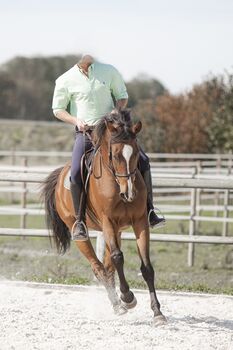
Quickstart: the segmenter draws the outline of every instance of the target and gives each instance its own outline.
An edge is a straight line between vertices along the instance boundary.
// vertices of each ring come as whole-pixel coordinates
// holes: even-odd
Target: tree
[[[226,83],[226,77],[221,76],[217,77],[211,77],[206,80],[202,84],[196,85],[190,91],[185,94],[175,95],[171,95],[167,94],[157,98],[156,115],[160,122],[165,135],[165,143],[161,146],[164,152],[198,153],[207,152],[225,151],[231,149],[233,144],[232,140],[233,130],[232,124],[233,118],[233,97],[232,78],[228,77],[228,82]]]
[[[209,148],[214,152],[228,152],[233,150],[233,74],[228,73],[224,76],[221,76],[217,79],[213,80],[212,83],[216,84],[220,92],[218,100],[219,102],[216,106],[211,123],[208,128],[209,144]]]
[[[156,117],[156,105],[155,100],[148,99],[146,100],[140,100],[137,104],[132,111],[132,115],[134,119],[138,119],[142,121],[142,132],[138,135],[140,143],[146,152],[162,152],[162,146],[164,143],[164,130],[162,129],[160,121]]]
[[[159,81],[144,74],[141,74],[126,84],[127,85],[127,89],[129,96],[129,101],[128,103],[129,107],[133,107],[137,104],[142,100],[147,100],[151,99],[155,102],[156,102],[156,98],[161,95],[165,93],[165,88]]]
[[[15,118],[17,115],[19,108],[19,102],[17,86],[15,82],[10,75],[6,72],[0,72],[0,102],[2,117],[9,118]]]
[[[39,57],[31,58],[17,57],[4,64],[1,68],[1,74],[7,75],[14,85],[15,93],[15,103],[18,107],[17,113],[13,118],[22,119],[53,120],[51,109],[52,98],[54,87],[54,83],[57,77],[74,65],[80,58],[79,56],[68,55],[70,56]],[[9,118],[13,115],[3,110],[3,117]],[[6,86],[2,91],[3,93],[3,99],[7,88]]]

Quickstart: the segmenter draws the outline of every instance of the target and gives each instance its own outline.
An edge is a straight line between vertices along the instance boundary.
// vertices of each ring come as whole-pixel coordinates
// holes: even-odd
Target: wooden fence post
[[[14,166],[16,165],[16,162],[15,149],[12,149],[11,154],[11,165]],[[15,195],[14,197],[14,192],[11,192],[10,195],[10,203],[12,204],[14,203]],[[10,183],[11,186],[14,186],[14,183]]]
[[[191,199],[190,203],[191,207],[190,217],[189,226],[189,235],[191,238],[194,234],[195,236],[196,226],[196,222],[194,218],[194,217],[196,214],[197,195],[197,190],[196,188],[192,188],[191,193]],[[194,243],[189,243],[188,246],[188,266],[191,267],[194,265],[195,253],[195,247]],[[195,167],[195,170],[193,174],[193,178],[196,174],[197,169]]]
[[[201,203],[201,189],[197,189],[197,193],[196,206],[197,207],[200,207]],[[201,160],[198,160],[197,162],[196,169],[197,167],[196,172],[199,176],[202,172],[202,164]],[[199,231],[200,225],[200,221],[197,221],[196,224],[196,230]],[[196,210],[197,216],[200,216],[201,212],[202,211],[198,208]]]
[[[216,166],[216,174],[217,174],[221,175],[221,167],[222,163],[221,159],[221,155],[219,154],[217,159]],[[217,207],[219,205],[219,201],[220,193],[219,191],[216,192],[215,190],[215,198],[214,203]],[[219,212],[216,208],[215,214],[216,218],[219,214]]]
[[[26,208],[27,204],[27,183],[25,182],[23,182],[22,185],[21,203],[21,208],[24,209]],[[26,229],[26,218],[27,214],[23,213],[22,215],[21,213],[20,228],[24,229],[25,227]],[[24,158],[23,159],[22,166],[27,167],[28,162],[26,157]]]
[[[224,209],[223,216],[226,220],[228,218],[229,214],[228,205],[229,207],[230,194],[230,190],[225,190],[224,195]],[[232,152],[229,152],[229,159],[228,166],[227,175],[230,175],[232,171]],[[228,222],[224,221],[223,224],[222,236],[227,236],[228,234]]]

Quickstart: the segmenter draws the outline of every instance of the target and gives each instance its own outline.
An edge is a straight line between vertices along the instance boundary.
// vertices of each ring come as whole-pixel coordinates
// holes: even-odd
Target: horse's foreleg
[[[132,308],[137,305],[136,304],[137,302],[131,290],[130,292],[129,286],[126,280],[124,273],[124,257],[122,252],[120,249],[120,243],[119,245],[120,238],[118,235],[118,231],[114,228],[108,219],[105,219],[105,222],[104,231],[109,249],[110,251],[111,260],[118,273],[120,283],[121,299],[126,308]]]
[[[126,312],[121,306],[120,300],[119,299],[115,291],[109,283],[108,275],[103,264],[98,259],[96,255],[90,240],[86,241],[75,241],[76,244],[79,249],[86,258],[87,258],[91,265],[93,272],[98,280],[103,284],[107,291],[108,295],[109,298],[114,310],[116,314],[122,314]]]
[[[119,304],[115,307],[114,308],[115,313],[122,314],[124,314],[127,310],[123,307],[125,306],[122,307],[121,303],[116,291],[115,280],[115,267],[112,261],[109,247],[107,245],[106,247],[104,259],[104,265],[108,281],[108,287],[111,292],[112,295],[118,300]]]
[[[108,280],[109,286],[111,286],[114,290],[115,288],[115,266],[113,264],[111,257],[110,250],[108,246],[106,246],[104,260],[104,265]]]
[[[151,302],[151,308],[154,313],[154,320],[156,324],[162,324],[166,323],[166,319],[163,315],[160,309],[160,304],[157,297],[155,289],[154,278],[154,270],[150,261],[149,252],[149,228],[147,222],[147,218],[134,223],[133,227],[136,237],[138,250],[141,261],[141,269],[142,275],[144,279],[148,286]]]

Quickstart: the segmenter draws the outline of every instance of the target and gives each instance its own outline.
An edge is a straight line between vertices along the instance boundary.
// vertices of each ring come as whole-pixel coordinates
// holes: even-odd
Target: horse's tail
[[[55,189],[58,179],[63,167],[62,167],[53,171],[45,180],[42,187],[41,195],[45,205],[45,211],[47,227],[53,234],[54,241],[58,252],[63,255],[70,246],[70,233],[68,228],[65,224],[61,219],[56,209],[55,196]]]

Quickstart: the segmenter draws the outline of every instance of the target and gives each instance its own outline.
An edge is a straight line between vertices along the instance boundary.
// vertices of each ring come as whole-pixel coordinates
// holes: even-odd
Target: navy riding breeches
[[[75,184],[82,185],[81,166],[81,159],[85,152],[89,150],[93,147],[93,145],[89,137],[76,129],[76,136],[74,145],[73,149],[71,165],[71,182]],[[141,171],[142,175],[146,171],[150,169],[149,159],[148,157],[140,147],[139,166],[139,170]]]
[[[73,149],[71,165],[71,182],[75,184],[82,185],[81,168],[81,159],[85,152],[89,150],[93,147],[93,145],[89,137],[85,134],[81,132],[76,129],[76,136],[74,145]]]
[[[150,167],[149,158],[141,148],[140,146],[139,157],[139,162],[138,166],[141,173],[143,175],[146,171],[150,170]]]

